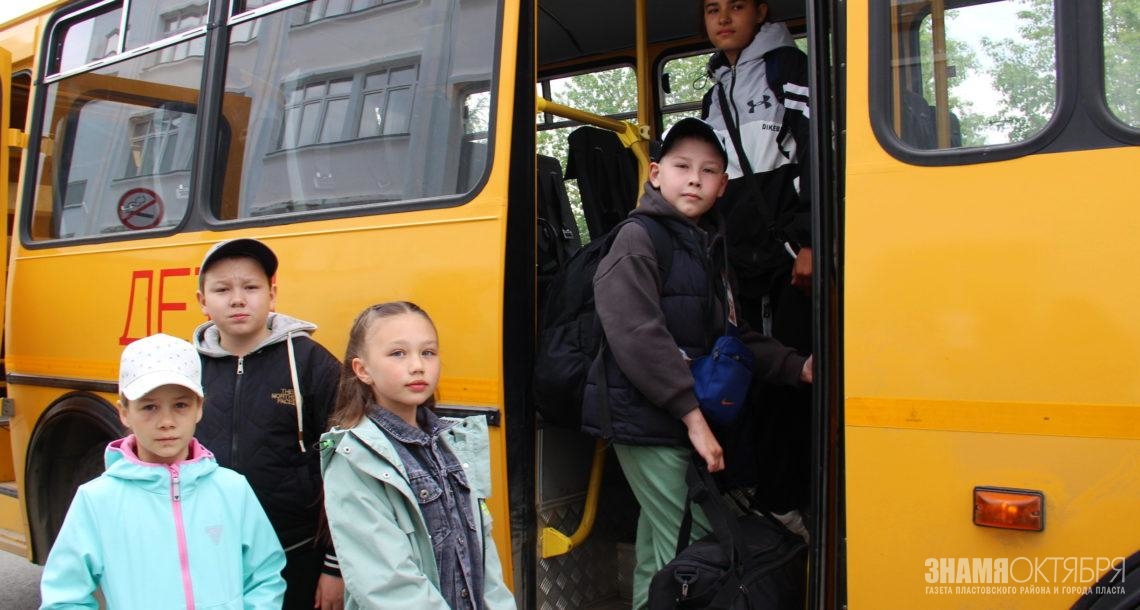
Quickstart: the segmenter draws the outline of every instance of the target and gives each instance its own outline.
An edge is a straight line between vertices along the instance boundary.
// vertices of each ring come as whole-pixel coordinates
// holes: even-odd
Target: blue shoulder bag
[[[724,334],[716,340],[709,353],[692,361],[691,370],[694,380],[694,391],[705,418],[718,425],[728,425],[733,423],[745,404],[753,373],[754,355],[740,339],[736,325],[731,323],[728,313],[730,294],[727,279],[725,277],[724,324]]]

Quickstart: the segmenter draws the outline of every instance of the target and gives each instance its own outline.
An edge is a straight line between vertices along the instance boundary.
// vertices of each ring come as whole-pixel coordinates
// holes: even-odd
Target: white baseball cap
[[[189,389],[200,397],[204,396],[201,380],[201,361],[196,349],[187,341],[165,334],[156,334],[132,342],[123,350],[120,363],[119,390],[127,400],[137,400],[152,390],[165,385],[177,385]]]

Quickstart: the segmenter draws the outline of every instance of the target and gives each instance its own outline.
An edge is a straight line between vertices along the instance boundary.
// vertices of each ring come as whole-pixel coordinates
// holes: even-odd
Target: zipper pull
[[[244,356],[239,356],[237,363],[237,375],[241,375],[244,374]]]
[[[170,466],[171,478],[171,497],[174,502],[180,502],[180,478],[178,466],[172,465]]]

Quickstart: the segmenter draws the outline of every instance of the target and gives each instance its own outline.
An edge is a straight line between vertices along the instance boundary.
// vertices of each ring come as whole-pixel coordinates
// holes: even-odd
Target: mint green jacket
[[[373,422],[366,418],[350,430],[334,428],[322,436],[321,453],[327,515],[345,586],[345,610],[366,609],[401,610],[448,610],[449,606],[440,592],[438,571],[426,525],[406,476],[406,471],[389,439]],[[471,492],[472,514],[482,521],[484,568],[484,607],[488,610],[513,610],[516,606],[512,595],[505,585],[500,560],[491,535],[491,517],[484,502],[491,492],[489,441],[485,417],[477,416],[464,419],[443,433],[442,440],[464,466]]]

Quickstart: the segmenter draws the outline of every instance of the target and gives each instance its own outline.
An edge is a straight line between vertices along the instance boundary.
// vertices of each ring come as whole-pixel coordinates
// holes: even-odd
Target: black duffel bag
[[[730,511],[707,470],[702,464],[690,464],[687,479],[689,487],[685,514],[678,539],[678,555],[653,577],[649,593],[649,610],[713,609],[728,610],[801,610],[804,606],[804,590],[807,549],[805,541],[767,513],[753,511],[738,517]],[[692,522],[692,502],[701,506],[714,532],[689,545]]]

